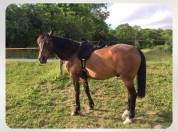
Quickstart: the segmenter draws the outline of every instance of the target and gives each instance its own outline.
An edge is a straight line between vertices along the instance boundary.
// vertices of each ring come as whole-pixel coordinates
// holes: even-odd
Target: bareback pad
[[[77,53],[79,60],[80,58],[82,68],[80,74],[81,77],[86,79],[87,77],[87,71],[85,67],[86,67],[86,62],[88,58],[89,58],[92,53],[96,48],[94,48],[92,44],[91,44],[87,41],[85,41],[81,43],[78,51],[78,55]]]
[[[80,60],[84,60],[82,59],[87,60],[90,56],[91,54],[95,49],[92,44],[91,44],[87,41],[85,41],[81,43],[79,49],[78,53],[78,57]]]

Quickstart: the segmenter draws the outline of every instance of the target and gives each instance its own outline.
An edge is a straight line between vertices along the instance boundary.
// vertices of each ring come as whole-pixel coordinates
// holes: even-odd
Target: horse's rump
[[[118,44],[116,45],[110,46],[106,48],[95,50],[91,55],[87,62],[86,68],[88,72],[88,76],[95,79],[101,80],[109,78],[113,76],[116,76],[121,75],[121,77],[127,77],[134,78],[139,68],[140,62],[140,57],[139,53],[137,49],[130,45],[122,44]]]

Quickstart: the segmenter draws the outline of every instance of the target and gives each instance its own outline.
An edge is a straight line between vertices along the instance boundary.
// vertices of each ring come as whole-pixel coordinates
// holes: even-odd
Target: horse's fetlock
[[[89,110],[93,110],[94,108],[94,102],[89,102]]]
[[[80,111],[80,109],[74,108],[76,109],[72,111],[71,114],[72,116],[76,116],[81,114]]]
[[[129,114],[129,118],[134,118],[135,116],[135,112],[130,112]]]

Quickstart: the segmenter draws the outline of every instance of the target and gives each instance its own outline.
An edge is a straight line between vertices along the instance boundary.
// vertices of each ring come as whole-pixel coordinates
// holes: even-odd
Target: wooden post
[[[6,48],[7,51],[12,51],[25,50],[39,50],[39,48]]]

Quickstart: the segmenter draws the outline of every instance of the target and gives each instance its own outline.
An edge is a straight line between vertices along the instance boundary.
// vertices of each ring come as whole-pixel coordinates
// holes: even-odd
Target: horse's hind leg
[[[89,101],[89,108],[90,110],[94,109],[94,103],[92,97],[91,98],[89,87],[87,78],[81,78],[84,88],[84,89]]]
[[[133,82],[133,80],[125,81],[124,79],[125,86],[127,87],[128,93],[128,106],[127,110],[125,110],[122,116],[122,119],[126,120],[123,122],[123,124],[127,124],[131,123],[133,119],[135,116],[135,109],[136,97],[137,97]]]

